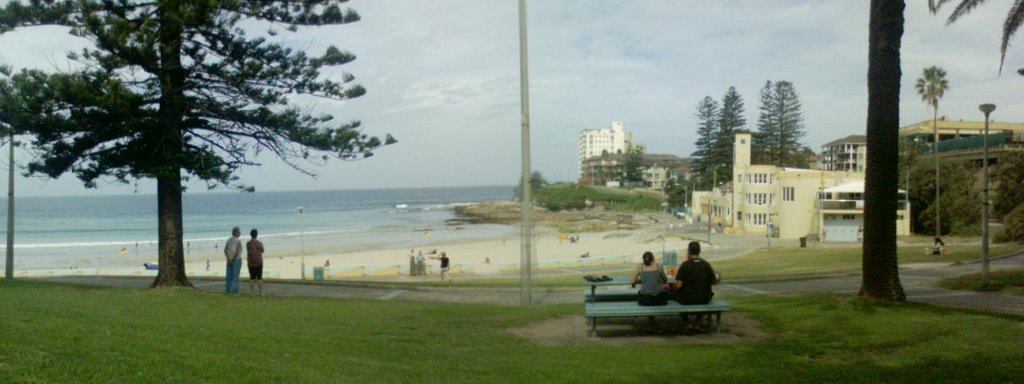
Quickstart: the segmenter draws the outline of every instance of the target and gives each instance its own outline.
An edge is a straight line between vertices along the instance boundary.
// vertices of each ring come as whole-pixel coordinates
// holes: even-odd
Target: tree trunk
[[[898,205],[898,143],[900,82],[901,78],[900,53],[901,38],[903,33],[905,4],[903,0],[872,0],[870,14],[868,88],[869,99],[867,119],[867,155],[868,163],[866,171],[862,272],[862,284],[859,295],[865,297],[893,301],[904,301],[906,297],[900,282],[897,258],[896,235],[896,212]]]
[[[160,0],[158,8],[160,22],[159,31],[159,42],[161,69],[159,75],[161,87],[160,104],[160,125],[151,137],[156,141],[157,154],[165,167],[156,173],[158,192],[158,212],[159,272],[151,287],[174,286],[192,286],[187,277],[185,269],[183,246],[182,190],[180,172],[183,148],[182,129],[182,120],[186,110],[184,94],[185,73],[181,63],[181,51],[183,26],[181,16],[181,4],[176,0]]]
[[[174,286],[192,286],[186,275],[183,248],[182,191],[180,179],[176,174],[157,177],[158,218],[159,272],[151,287]]]

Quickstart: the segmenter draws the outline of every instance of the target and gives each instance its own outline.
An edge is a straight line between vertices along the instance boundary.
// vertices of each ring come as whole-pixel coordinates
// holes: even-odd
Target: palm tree
[[[904,301],[906,297],[900,282],[896,250],[896,213],[898,206],[898,141],[900,84],[901,78],[900,55],[901,38],[903,33],[905,4],[903,0],[871,0],[870,10],[868,88],[867,135],[868,161],[865,180],[864,232],[862,266],[862,283],[859,296],[891,301]]]
[[[1002,35],[1001,52],[999,72],[1001,75],[1009,40],[1014,35],[1024,22],[1024,0],[1014,0],[1005,20]],[[987,0],[962,0],[947,20],[947,25],[954,23],[961,17],[967,14],[979,5]],[[950,0],[929,0],[929,8],[934,15],[945,3],[951,2]],[[1018,73],[1024,75],[1024,67]]]
[[[926,104],[933,108],[933,124],[934,140],[931,147],[935,165],[935,182],[936,186],[935,191],[935,238],[941,237],[941,226],[939,160],[937,153],[937,147],[939,140],[939,134],[937,128],[937,112],[939,99],[943,97],[945,92],[948,88],[948,83],[945,78],[946,74],[945,69],[935,66],[924,69],[922,78],[917,79],[916,88],[918,93]]]

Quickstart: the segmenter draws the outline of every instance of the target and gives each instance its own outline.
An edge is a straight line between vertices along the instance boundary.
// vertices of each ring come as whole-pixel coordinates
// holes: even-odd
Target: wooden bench
[[[730,310],[730,306],[727,302],[720,300],[714,300],[707,304],[701,305],[683,305],[671,300],[665,306],[641,306],[634,301],[603,301],[585,303],[585,316],[592,326],[588,336],[596,336],[597,318],[620,317],[656,316],[687,314],[700,314],[707,313],[716,315],[716,333],[721,333],[721,313]]]

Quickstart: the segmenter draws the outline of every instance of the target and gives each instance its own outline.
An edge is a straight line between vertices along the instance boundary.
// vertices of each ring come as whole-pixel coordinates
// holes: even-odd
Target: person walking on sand
[[[440,260],[441,282],[445,281],[447,279],[449,283],[451,283],[451,279],[449,275],[450,264],[450,260],[447,256],[445,252],[441,252],[439,260]]]
[[[242,245],[239,238],[240,234],[239,226],[232,229],[232,236],[227,240],[223,249],[226,260],[226,293],[238,293],[239,287],[239,275],[241,267],[241,259]]]
[[[262,277],[263,271],[263,261],[264,247],[261,241],[257,239],[258,235],[258,230],[254,228],[250,232],[251,239],[246,243],[247,257],[247,264],[250,278],[249,283],[250,293],[257,296],[257,292],[254,288],[258,287],[258,296],[264,296],[263,291]]]

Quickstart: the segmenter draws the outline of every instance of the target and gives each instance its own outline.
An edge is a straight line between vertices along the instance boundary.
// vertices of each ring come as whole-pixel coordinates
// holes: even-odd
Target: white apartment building
[[[586,129],[581,131],[579,139],[579,150],[578,154],[579,178],[583,178],[583,164],[586,159],[596,156],[599,156],[606,151],[610,154],[623,153],[632,145],[632,134],[623,129],[623,125],[621,121],[613,121],[610,128],[592,129]]]
[[[702,214],[713,223],[722,225],[725,231],[742,234],[767,234],[770,230],[774,238],[795,239],[809,235],[828,242],[856,242],[862,232],[863,218],[863,172],[814,170],[750,164],[751,137],[749,133],[736,134],[734,145],[735,161],[733,171],[733,182],[703,193],[695,194],[694,203]],[[906,235],[910,233],[909,210],[904,191],[900,191],[901,203],[897,215],[897,235]]]
[[[864,172],[866,163],[866,136],[862,135],[850,135],[850,136],[827,143],[822,146],[822,151],[819,161],[819,169],[827,171],[837,171]]]

